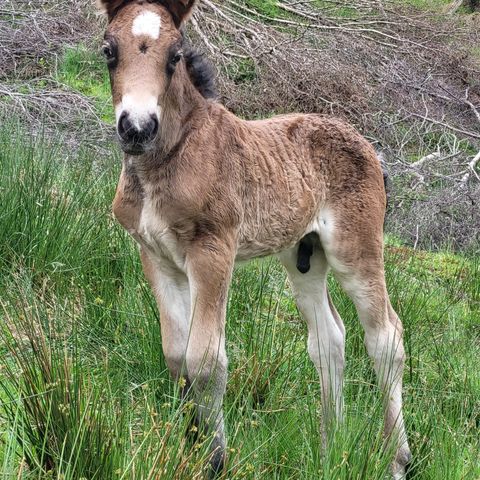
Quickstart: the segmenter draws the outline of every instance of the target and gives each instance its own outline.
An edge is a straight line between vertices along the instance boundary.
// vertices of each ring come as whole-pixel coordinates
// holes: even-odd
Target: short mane
[[[203,97],[207,99],[218,99],[218,93],[215,81],[216,73],[214,68],[210,62],[203,53],[196,50],[187,45],[184,51],[184,56],[188,74],[193,84]]]

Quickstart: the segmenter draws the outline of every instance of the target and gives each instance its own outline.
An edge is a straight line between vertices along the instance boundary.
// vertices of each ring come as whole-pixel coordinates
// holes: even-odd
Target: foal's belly
[[[294,246],[302,238],[301,236],[297,239],[291,239],[288,243],[274,244],[267,244],[253,240],[249,240],[249,241],[239,245],[235,261],[238,262],[244,262],[256,258],[260,258],[273,255]]]
[[[252,233],[240,235],[240,238],[237,252],[236,261],[244,261],[255,258],[263,257],[276,254],[291,248],[300,242],[300,240],[312,231],[311,227],[312,223],[308,217],[290,226],[291,228],[281,227],[277,229],[270,229],[265,235],[262,231],[256,235]]]
[[[269,214],[267,210],[263,211],[261,217],[252,218],[247,218],[242,226],[240,231],[237,256],[237,260],[242,261],[254,258],[272,255],[291,248],[295,245],[306,235],[312,231],[312,225],[318,213],[318,206],[313,205],[308,208],[289,209],[285,208],[283,212],[276,211],[274,214]]]
[[[251,259],[273,255],[291,248],[300,242],[303,237],[312,231],[312,218],[314,217],[312,205],[302,208],[298,205],[294,208],[267,208],[272,206],[264,205],[264,209],[259,210],[253,215],[246,215],[239,227],[238,238],[238,243],[235,262],[243,262]],[[167,262],[181,271],[186,272],[186,260],[185,245],[180,241],[176,232],[161,214],[155,210],[151,199],[144,196],[141,201],[133,202],[126,201],[120,193],[114,204],[114,213],[121,224],[148,254],[162,263]]]

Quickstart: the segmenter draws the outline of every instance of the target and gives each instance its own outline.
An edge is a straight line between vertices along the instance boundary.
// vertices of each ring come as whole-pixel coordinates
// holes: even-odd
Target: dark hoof
[[[412,456],[408,448],[400,451],[397,455],[396,459],[392,465],[392,472],[393,480],[406,480],[412,477],[411,472],[412,468]]]
[[[210,473],[209,477],[212,479],[218,478],[224,470],[225,464],[225,453],[218,447],[213,453],[209,461],[210,465]]]

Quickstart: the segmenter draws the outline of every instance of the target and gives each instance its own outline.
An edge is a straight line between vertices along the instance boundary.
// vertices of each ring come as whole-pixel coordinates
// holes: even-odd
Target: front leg
[[[188,279],[185,273],[180,271],[174,264],[164,259],[160,259],[148,253],[146,249],[141,248],[141,257],[143,270],[155,296],[160,313],[160,321],[162,340],[162,347],[166,363],[173,378],[177,380],[184,374],[185,358],[189,336],[189,325],[191,313],[190,308],[190,291]]]
[[[186,363],[188,378],[192,385],[200,423],[204,428],[213,433],[211,466],[214,473],[218,473],[224,468],[225,454],[225,437],[222,407],[227,378],[227,360],[225,346],[225,320],[228,291],[231,279],[236,250],[235,238],[232,234],[229,238],[205,237],[191,245],[187,254],[187,272],[189,279],[191,298],[191,319],[189,339],[186,356]]]

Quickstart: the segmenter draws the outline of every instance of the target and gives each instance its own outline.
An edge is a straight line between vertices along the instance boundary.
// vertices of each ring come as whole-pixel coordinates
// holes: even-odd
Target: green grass
[[[270,19],[287,19],[305,21],[305,19],[296,15],[296,14],[285,9],[281,8],[279,0],[243,0],[241,3],[248,8],[263,15],[263,22],[268,23]],[[334,16],[353,18],[358,16],[357,10],[346,5],[342,5],[326,0],[314,0],[313,5],[320,10],[328,10],[328,13]]]
[[[342,6],[340,2],[333,2],[330,0],[313,0],[313,5],[321,10],[327,11],[329,15],[335,16],[337,17],[354,18],[358,17],[358,10],[355,8],[350,6],[346,3]]]
[[[195,443],[184,439],[192,406],[179,402],[178,390],[170,379],[161,352],[157,310],[139,264],[137,248],[111,217],[110,206],[120,168],[120,157],[115,152],[99,161],[92,151],[69,152],[60,142],[27,136],[16,123],[0,121],[0,205],[0,477],[5,478],[40,479],[201,479],[208,448],[208,436]],[[363,344],[363,336],[351,304],[332,280],[329,288],[347,328],[347,361],[345,391],[346,422],[338,428],[324,457],[320,448],[318,378],[306,352],[306,328],[299,317],[282,270],[275,261],[263,261],[244,266],[235,273],[228,306],[227,345],[229,357],[229,378],[225,406],[229,443],[228,479],[386,479],[391,455],[383,450],[381,401],[374,383],[374,374]],[[405,414],[414,460],[411,479],[475,480],[480,477],[478,431],[480,420],[480,259],[446,253],[415,252],[390,240],[386,256],[387,281],[394,306],[403,320],[408,357],[405,378]]]
[[[477,60],[480,61],[480,46],[471,46],[469,49],[470,54]]]
[[[57,65],[54,73],[56,80],[74,90],[94,99],[95,106],[100,117],[106,122],[113,123],[114,116],[111,98],[110,82],[107,68],[103,59],[98,52],[93,51],[85,46],[80,44],[74,48],[70,47],[66,48]]]
[[[299,18],[293,13],[281,7],[281,3],[277,0],[241,0],[236,7],[241,11],[241,13],[256,19],[260,18],[262,23],[267,24],[275,24],[274,20],[298,20]],[[287,32],[290,27],[284,27]]]
[[[243,3],[248,7],[255,10],[264,15],[271,18],[280,18],[284,15],[284,11],[278,7],[278,0],[244,0]]]
[[[443,8],[453,2],[450,0],[399,0],[399,4],[410,5],[423,10],[433,10]]]
[[[225,74],[232,80],[237,84],[248,83],[252,83],[257,79],[257,74],[255,62],[251,59],[237,59],[230,63],[228,68],[225,69]]]

